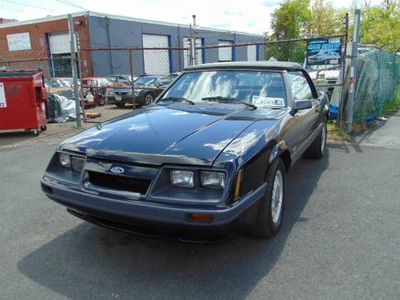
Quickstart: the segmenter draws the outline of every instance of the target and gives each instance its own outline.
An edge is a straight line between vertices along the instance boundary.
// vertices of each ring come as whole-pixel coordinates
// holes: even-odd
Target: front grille
[[[88,171],[89,179],[90,183],[100,187],[121,191],[125,191],[143,194],[146,194],[151,182],[150,180],[133,178],[124,176],[107,174],[98,172]]]

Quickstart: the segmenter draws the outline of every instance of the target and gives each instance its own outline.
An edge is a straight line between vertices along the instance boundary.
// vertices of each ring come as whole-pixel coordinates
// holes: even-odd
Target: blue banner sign
[[[318,39],[313,39],[308,41],[307,48],[307,66],[318,65],[341,65],[341,55],[342,43],[340,38],[320,38]]]

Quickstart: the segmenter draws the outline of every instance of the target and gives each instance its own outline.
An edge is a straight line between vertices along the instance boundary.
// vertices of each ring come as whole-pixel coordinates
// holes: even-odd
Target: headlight
[[[170,176],[171,182],[174,185],[183,187],[192,188],[194,187],[194,174],[192,171],[176,170],[171,170]]]
[[[71,162],[70,155],[63,153],[59,153],[59,159],[61,166],[68,168],[72,167],[71,166]]]
[[[59,159],[61,166],[66,167],[64,168],[69,168],[73,171],[77,172],[81,172],[83,168],[84,162],[85,161],[83,157],[76,156],[72,156],[68,154],[64,153],[59,153]]]
[[[224,189],[225,185],[225,173],[221,172],[203,171],[200,172],[200,177],[201,185],[202,187],[220,189]]]
[[[83,157],[70,156],[72,157],[70,158],[71,162],[72,170],[77,172],[81,172],[83,168],[84,162],[85,161]]]

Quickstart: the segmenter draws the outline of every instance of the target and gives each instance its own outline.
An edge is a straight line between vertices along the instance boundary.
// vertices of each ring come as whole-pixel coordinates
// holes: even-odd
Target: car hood
[[[271,126],[282,113],[282,111],[260,109],[256,110],[234,108],[228,108],[224,106],[208,107],[191,106],[182,104],[175,104],[166,106],[152,106],[141,109],[114,120],[87,130],[80,134],[67,140],[60,145],[60,149],[88,153],[86,155],[105,159],[149,163],[156,165],[170,163],[186,163],[202,165],[211,165],[225,147],[229,145],[232,141],[257,120],[268,118]]]

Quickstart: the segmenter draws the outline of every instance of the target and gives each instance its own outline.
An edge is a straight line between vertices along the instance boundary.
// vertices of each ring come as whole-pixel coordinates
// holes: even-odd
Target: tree
[[[382,7],[370,7],[362,11],[361,34],[361,41],[362,43],[374,45],[385,49],[392,52],[400,52],[400,8],[399,1],[393,0],[385,0]]]
[[[327,36],[341,34],[345,31],[344,22],[345,10],[341,9],[335,9],[331,1],[329,0],[314,0],[311,5],[311,20],[308,29],[310,35],[319,36]]]
[[[308,25],[311,19],[310,0],[286,0],[274,12],[272,16],[271,27],[273,30],[273,34],[268,37],[271,40],[277,40],[296,39],[306,34],[307,32]],[[272,43],[267,46],[267,57],[269,58],[273,57],[279,60],[297,61],[302,62],[305,56],[305,50],[306,46],[304,43],[296,42],[289,43]]]
[[[283,2],[279,8],[275,10],[272,16],[271,26],[274,32],[273,37],[278,40],[285,39],[298,38],[303,34],[307,32],[307,28],[309,23],[311,19],[311,15],[310,4],[309,0],[287,0]]]

